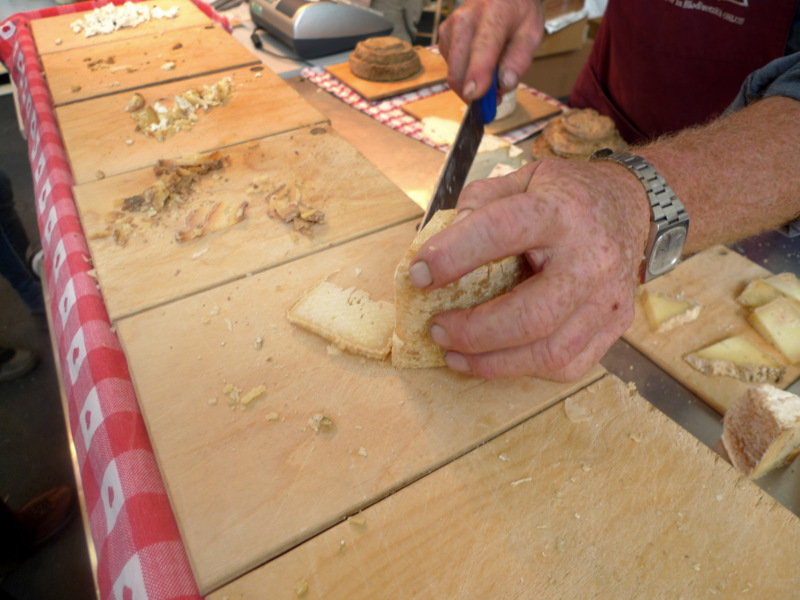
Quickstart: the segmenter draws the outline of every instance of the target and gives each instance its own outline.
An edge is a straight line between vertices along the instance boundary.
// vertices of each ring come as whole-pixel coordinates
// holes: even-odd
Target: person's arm
[[[526,254],[536,274],[509,294],[469,310],[451,311],[434,317],[431,338],[447,350],[446,361],[452,369],[485,377],[526,374],[553,380],[575,380],[597,363],[633,320],[636,278],[649,227],[649,208],[643,186],[626,168],[612,162],[581,163],[563,160],[548,160],[530,164],[502,179],[477,181],[466,188],[459,200],[459,222],[429,240],[413,260],[410,275],[415,286],[428,289],[437,288],[494,259],[514,254]],[[770,97],[706,126],[633,150],[651,162],[683,201],[691,218],[686,252],[752,235],[788,221],[800,213],[800,102],[784,97]]]
[[[510,91],[516,87],[520,78],[530,64],[534,54],[544,35],[544,18],[540,0],[467,0],[444,21],[440,29],[439,47],[448,64],[448,84],[459,96],[468,101],[480,98],[489,90],[494,69],[498,69],[501,91]]]

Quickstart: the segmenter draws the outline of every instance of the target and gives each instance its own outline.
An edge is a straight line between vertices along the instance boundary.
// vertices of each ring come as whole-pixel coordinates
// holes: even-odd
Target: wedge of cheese
[[[788,297],[800,302],[800,281],[794,273],[781,273],[763,278],[759,278],[751,281],[737,298],[737,301],[744,306],[750,308],[756,308],[765,304],[780,296]]]
[[[341,350],[375,359],[384,359],[389,355],[395,318],[394,306],[388,302],[371,300],[368,293],[353,287],[346,289],[326,280],[305,294],[289,311],[287,316],[289,321],[322,337]]]
[[[735,335],[686,355],[684,359],[693,367],[704,374],[733,377],[745,382],[762,383],[778,383],[783,379],[786,370],[785,365],[781,363],[756,343],[744,335]]]
[[[740,472],[751,479],[755,479],[795,458],[800,451],[800,397],[767,384],[763,384],[749,389],[744,396],[732,404],[724,416],[722,441],[733,464]]]
[[[520,168],[524,163],[522,150],[499,137],[489,134],[485,134],[478,149],[475,159],[466,179],[466,183],[489,177],[496,165],[500,164],[508,166],[513,170]],[[422,120],[423,130],[423,135],[435,143],[441,145],[452,145],[456,137],[460,123],[439,117],[426,117]]]
[[[434,315],[452,309],[471,308],[509,291],[532,273],[525,257],[514,256],[491,262],[465,275],[460,279],[439,289],[427,291],[417,288],[410,282],[409,273],[410,261],[428,239],[448,226],[455,217],[456,210],[439,210],[417,236],[397,267],[395,274],[395,298],[396,320],[392,346],[392,365],[401,368],[425,368],[445,365],[443,350],[430,339],[429,331],[431,319]]]
[[[662,333],[673,329],[681,325],[697,319],[703,307],[698,303],[678,296],[671,296],[663,293],[650,291],[644,289],[641,294],[641,299],[649,325],[652,331]]]
[[[778,350],[792,363],[800,362],[800,304],[791,298],[780,296],[773,300],[755,309],[748,319],[749,323],[774,347]]]

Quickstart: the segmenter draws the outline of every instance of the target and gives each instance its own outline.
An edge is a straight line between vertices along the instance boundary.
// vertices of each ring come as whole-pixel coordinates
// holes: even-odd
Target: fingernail
[[[463,209],[458,212],[452,223],[453,224],[457,223],[462,220],[466,217],[471,213],[473,209]]]
[[[437,324],[433,324],[430,328],[430,336],[433,342],[438,345],[446,348],[451,346],[451,340],[448,334],[444,328]]]
[[[450,351],[445,354],[444,358],[447,365],[450,369],[465,374],[471,374],[471,368],[468,362],[464,356],[457,352]]]
[[[518,82],[517,76],[515,72],[508,68],[503,70],[501,78],[502,86],[507,90],[513,89],[517,86]]]
[[[413,285],[419,288],[424,288],[428,286],[432,283],[432,276],[429,268],[426,262],[420,261],[409,267],[409,279]]]
[[[464,95],[467,100],[472,100],[475,93],[476,87],[476,83],[473,81],[469,81],[464,88]]]

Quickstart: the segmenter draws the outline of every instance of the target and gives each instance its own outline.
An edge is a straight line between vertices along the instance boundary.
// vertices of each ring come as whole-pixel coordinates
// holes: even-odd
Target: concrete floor
[[[74,488],[75,483],[57,377],[47,327],[34,319],[7,281],[0,279],[0,344],[8,346],[24,346],[37,352],[42,362],[30,373],[16,381],[0,383],[0,494],[11,508],[19,508],[29,500],[56,485],[67,484]],[[23,564],[0,581],[0,598],[5,593],[18,600],[90,600],[96,597],[83,525],[77,512],[69,525]],[[32,242],[40,240],[33,199],[32,177],[27,154],[27,144],[19,132],[13,101],[11,95],[1,95],[0,103],[0,166],[11,178],[18,211]],[[5,12],[8,3],[0,1]]]

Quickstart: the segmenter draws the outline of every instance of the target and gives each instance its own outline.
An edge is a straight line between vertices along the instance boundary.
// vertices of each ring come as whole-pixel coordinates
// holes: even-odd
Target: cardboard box
[[[535,53],[534,58],[537,58],[581,49],[585,44],[588,38],[588,18],[584,18],[552,34],[545,34],[543,41]]]
[[[541,57],[537,55],[531,65],[521,78],[521,81],[530,86],[555,98],[565,100],[570,93],[579,74],[590,54],[593,42],[589,40],[577,50]]]
[[[584,7],[584,0],[543,0],[542,4],[545,20],[551,20],[559,17],[563,15],[582,10]]]

